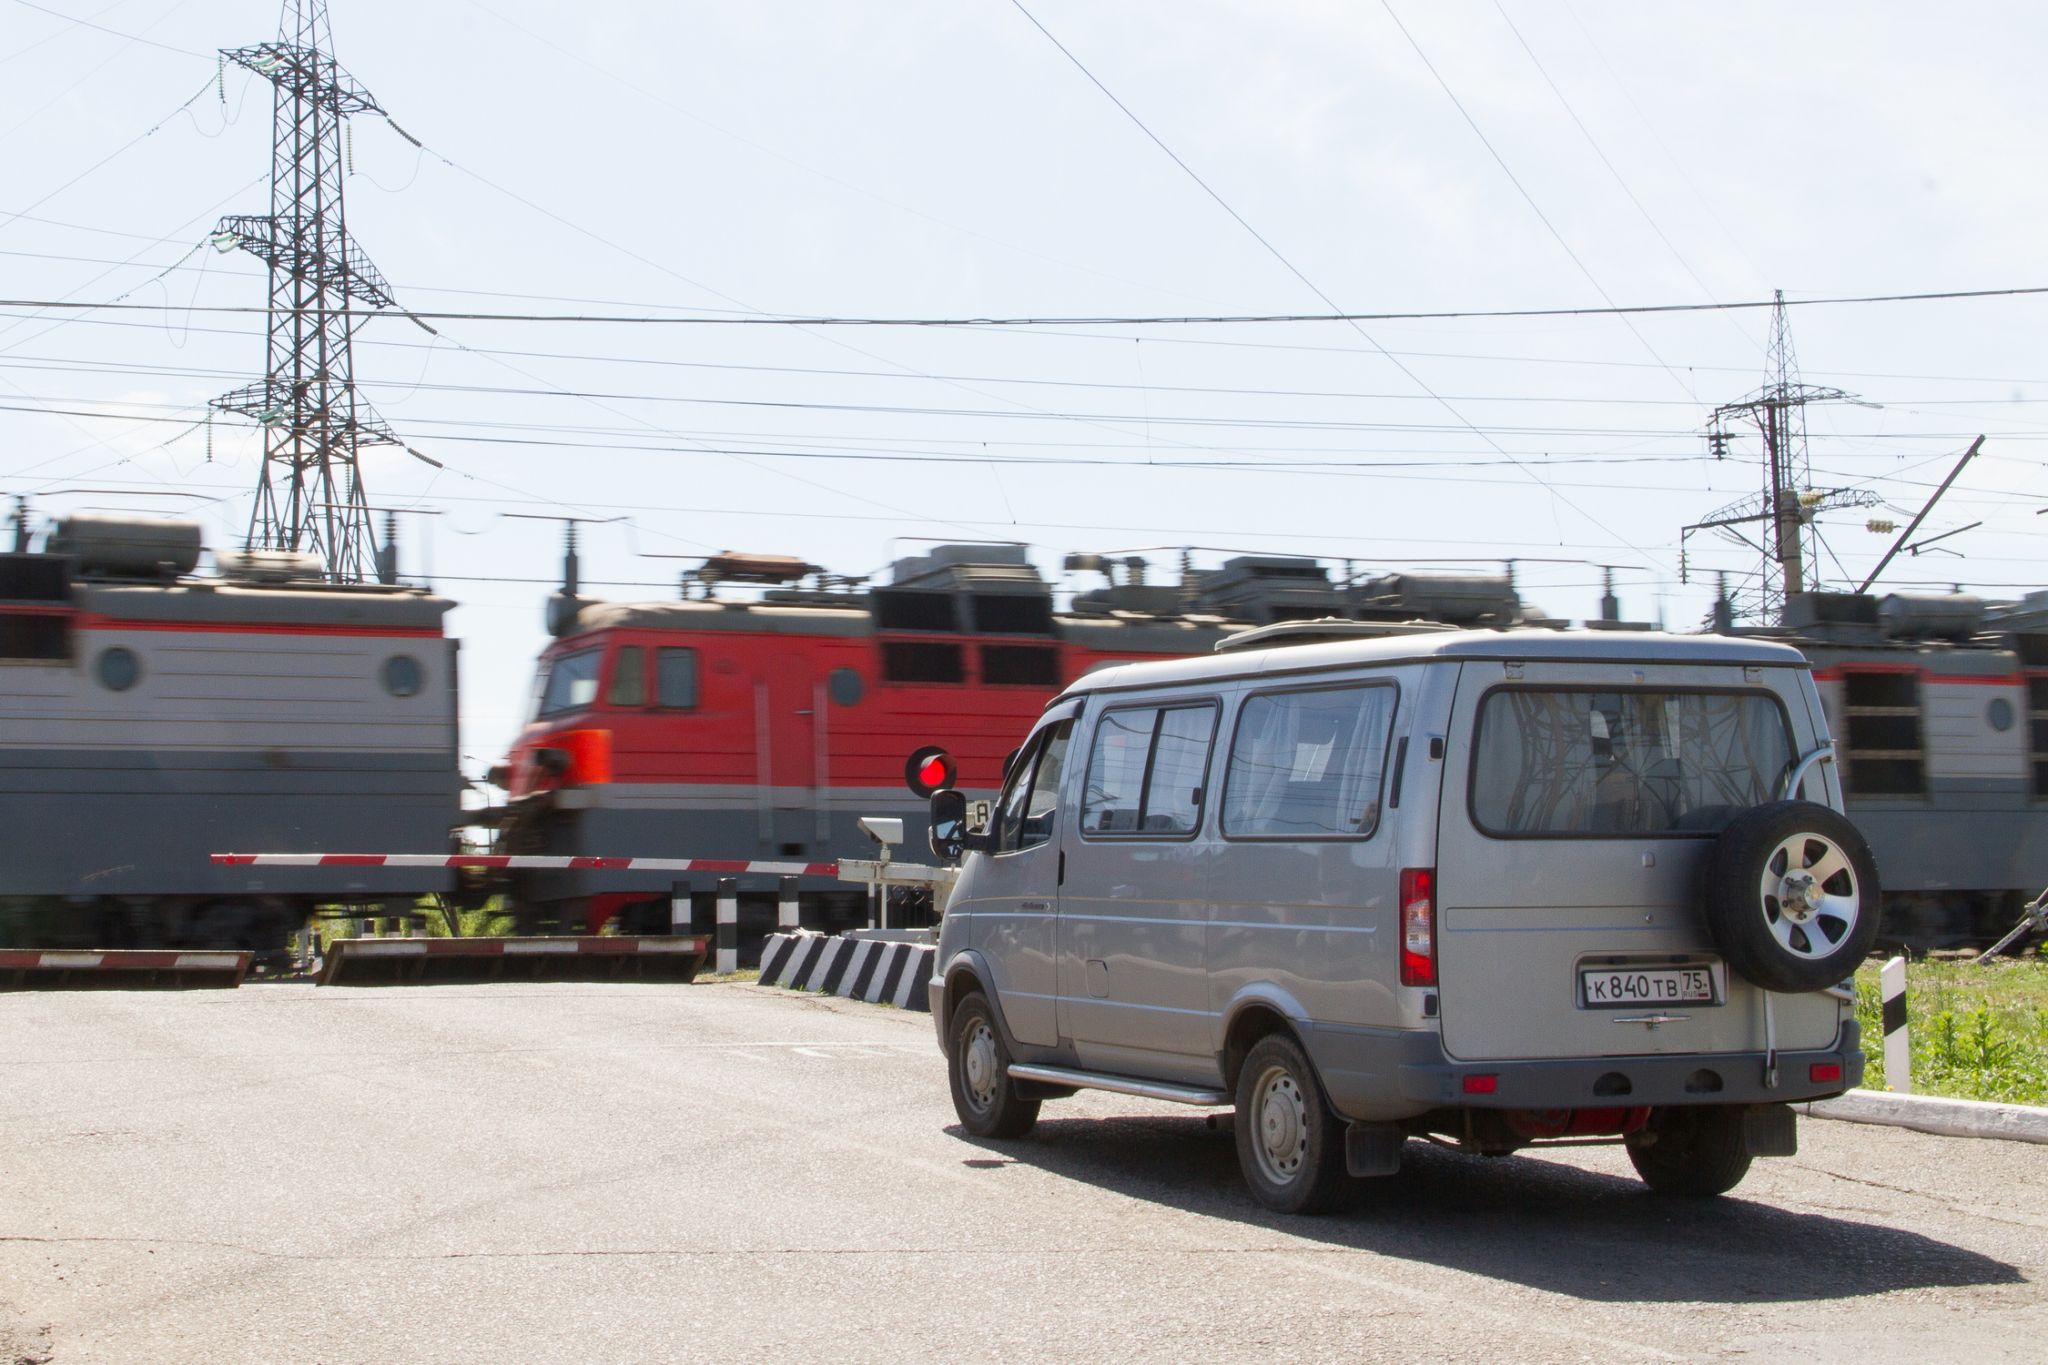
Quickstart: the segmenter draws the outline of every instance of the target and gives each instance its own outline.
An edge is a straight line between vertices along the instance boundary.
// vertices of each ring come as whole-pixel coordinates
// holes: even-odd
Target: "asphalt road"
[[[2048,1146],[1941,1139],[1850,1124],[1806,1122],[1799,1158],[1760,1163],[1734,1197],[1702,1205],[1649,1197],[1613,1148],[1486,1162],[1410,1143],[1408,1169],[1324,1220],[1289,1220],[1263,1213],[1241,1190],[1229,1141],[1190,1110],[1105,1095],[1052,1104],[1031,1139],[980,1145],[955,1130],[928,1017],[751,986],[514,985],[351,990],[268,984],[225,993],[0,995],[0,1365],[46,1361],[869,1360],[1601,1359],[2042,1360],[2048,1327]]]

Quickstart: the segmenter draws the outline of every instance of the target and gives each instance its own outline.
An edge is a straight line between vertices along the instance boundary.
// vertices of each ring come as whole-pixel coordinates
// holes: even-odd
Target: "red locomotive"
[[[1109,663],[1203,652],[1245,627],[1326,616],[1415,616],[1417,579],[1379,580],[1379,592],[1335,585],[1312,559],[1248,556],[1166,586],[1147,582],[1143,560],[1073,556],[1066,567],[1107,572],[1108,586],[1078,595],[1064,612],[1020,545],[943,545],[895,564],[885,584],[836,581],[795,558],[722,554],[686,578],[682,600],[628,605],[585,601],[576,592],[573,556],[549,617],[556,640],[541,657],[533,714],[500,775],[511,796],[500,817],[502,852],[598,855],[680,849],[715,857],[822,861],[875,854],[854,823],[860,815],[902,816],[908,848],[922,847],[926,809],[905,785],[905,758],[922,745],[941,744],[957,759],[960,787],[993,792],[1008,752],[1049,697],[1078,675]],[[603,871],[536,875],[523,898],[535,919],[594,932],[611,919],[643,932],[669,923],[669,890]],[[1519,605],[1505,578],[1433,578],[1429,614],[1487,622],[1515,620]],[[799,886],[803,924],[833,930],[866,920],[863,892],[819,877]],[[743,938],[773,923],[774,879],[740,883]],[[709,922],[711,885],[692,887],[699,927]]]

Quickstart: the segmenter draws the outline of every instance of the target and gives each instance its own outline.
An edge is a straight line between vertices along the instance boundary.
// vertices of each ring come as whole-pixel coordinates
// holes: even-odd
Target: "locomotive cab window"
[[[610,705],[621,707],[638,707],[646,705],[647,696],[644,651],[641,646],[624,646],[617,650],[613,660],[607,700]]]
[[[1844,756],[1843,771],[1847,793],[1860,796],[1898,795],[1917,796],[1926,794],[1923,761],[1920,677],[1915,672],[1845,669],[1843,675]]]
[[[1057,688],[1061,683],[1058,650],[1052,646],[987,644],[980,647],[981,681],[989,685],[1022,685]]]
[[[2029,670],[2026,676],[2032,773],[2032,794],[2037,800],[2048,799],[2048,670]]]
[[[557,656],[548,665],[540,683],[537,717],[542,718],[589,706],[598,696],[598,675],[603,653],[601,648],[588,648]]]
[[[656,651],[656,689],[657,705],[666,709],[694,709],[698,704],[698,654],[694,648],[662,648]]]
[[[959,684],[965,681],[963,648],[960,644],[943,642],[892,640],[881,642],[881,672],[884,682]]]
[[[0,660],[65,661],[72,657],[72,633],[73,615],[69,561],[64,558],[30,554],[0,554]]]

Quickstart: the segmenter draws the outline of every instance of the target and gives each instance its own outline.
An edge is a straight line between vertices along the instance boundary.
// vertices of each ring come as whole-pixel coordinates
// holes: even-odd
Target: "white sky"
[[[1668,317],[1436,321],[1338,325],[919,331],[445,322],[439,343],[399,317],[368,322],[358,336],[357,377],[383,417],[447,471],[380,449],[365,461],[372,503],[440,512],[406,520],[403,565],[463,601],[465,748],[481,767],[515,730],[559,554],[559,528],[507,512],[627,517],[586,531],[584,571],[594,596],[663,597],[686,559],[725,548],[799,554],[841,573],[875,573],[923,537],[1027,540],[1049,574],[1064,553],[1194,545],[1206,565],[1233,551],[1312,553],[1378,570],[1516,557],[1523,595],[1558,616],[1594,613],[1601,563],[1621,565],[1625,614],[1689,626],[1707,607],[1711,573],[1678,583],[1679,529],[1762,486],[1753,439],[1719,465],[1703,459],[1706,412],[1760,385],[1768,318],[1755,312]],[[1401,20],[1508,168],[1504,171],[1379,3],[1027,0],[1036,17],[1319,289],[1353,311],[1543,308],[1924,291],[2048,285],[2034,258],[2048,203],[2041,167],[2048,19],[2026,5],[1392,1]],[[1137,129],[1007,0],[553,5],[536,0],[334,0],[336,55],[429,153],[370,116],[355,121],[349,227],[409,307],[437,312],[616,312],[975,316],[1323,312],[1323,304]],[[0,0],[0,297],[175,304],[179,312],[36,316],[0,307],[0,492],[30,495],[39,513],[119,507],[200,514],[216,547],[245,534],[260,442],[244,425],[191,431],[209,398],[260,375],[261,318],[182,311],[263,301],[258,263],[196,251],[220,214],[268,209],[269,87],[202,54],[275,36],[276,0]],[[1908,518],[1976,432],[1991,439],[1920,535],[1984,523],[1888,570],[1889,587],[1967,585],[2011,597],[2040,583],[2045,298],[1795,309],[1801,376],[1884,405],[1810,410],[1815,485],[1869,487],[1887,506],[1826,518],[1829,584],[1864,573],[1889,542],[1863,521]],[[1692,568],[1749,569],[1750,551],[1695,536]],[[1003,465],[844,458],[854,453],[1004,459]]]

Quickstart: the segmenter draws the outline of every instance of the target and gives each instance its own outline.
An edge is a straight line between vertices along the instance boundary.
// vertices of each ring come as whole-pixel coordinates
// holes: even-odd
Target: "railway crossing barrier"
[[[0,990],[71,989],[233,989],[246,978],[253,954],[245,951],[111,950],[77,951],[39,950],[0,950]]]
[[[407,984],[499,980],[692,980],[710,958],[714,970],[725,975],[738,969],[738,875],[778,876],[778,934],[771,936],[763,956],[798,930],[798,878],[808,876],[862,882],[885,893],[888,886],[921,886],[942,897],[956,875],[956,869],[893,862],[882,859],[827,862],[493,854],[220,853],[210,859],[220,865],[270,867],[368,867],[500,871],[622,871],[718,874],[714,936],[685,934],[690,915],[688,884],[672,883],[670,935],[431,938],[343,938],[330,941],[319,979],[321,985]],[[860,981],[908,1008],[926,1009],[921,990],[911,991],[902,978],[901,943],[891,943],[887,955],[864,949],[861,962],[883,965],[881,979]],[[925,948],[927,975],[932,950]]]
[[[513,938],[379,938],[331,940],[319,979],[320,986],[418,984],[512,980],[627,980],[687,982],[695,978],[705,961],[707,942],[703,936],[537,936]]]
[[[1976,964],[1982,966],[2009,949],[2016,953],[2023,950],[2027,940],[2036,937],[2048,939],[2048,890],[2044,890],[2040,895],[2023,907],[2021,919],[2014,927],[1976,959]]]

